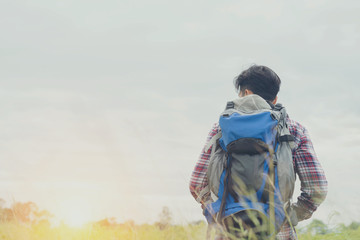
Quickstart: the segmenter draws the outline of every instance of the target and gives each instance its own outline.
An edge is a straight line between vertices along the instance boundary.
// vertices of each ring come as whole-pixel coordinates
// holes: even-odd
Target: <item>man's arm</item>
[[[301,182],[301,194],[298,198],[296,203],[293,206],[295,209],[299,221],[310,218],[319,205],[323,202],[327,194],[327,188],[328,184],[322,167],[317,157],[315,152],[307,130],[297,122],[291,121],[292,123],[289,130],[295,137],[295,141],[298,142],[298,147],[293,154],[294,166]]]
[[[204,203],[210,199],[210,193],[209,191],[204,194],[203,193],[204,189],[208,186],[208,180],[206,175],[209,163],[211,152],[211,146],[206,152],[205,149],[212,137],[216,135],[219,131],[217,122],[212,128],[208,135],[205,146],[202,150],[199,158],[192,173],[189,187],[191,193],[196,200],[203,205],[204,205]]]

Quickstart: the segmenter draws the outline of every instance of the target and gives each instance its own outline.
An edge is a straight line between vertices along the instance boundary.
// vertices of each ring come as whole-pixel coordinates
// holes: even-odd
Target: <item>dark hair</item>
[[[280,89],[281,81],[277,74],[269,68],[265,66],[254,65],[247,69],[243,71],[239,76],[234,79],[234,83],[235,87],[239,92],[243,92],[247,89],[260,96],[266,100],[273,101],[276,97]]]

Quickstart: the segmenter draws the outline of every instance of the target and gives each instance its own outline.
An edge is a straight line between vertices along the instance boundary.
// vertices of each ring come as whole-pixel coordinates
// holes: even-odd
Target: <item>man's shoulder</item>
[[[297,134],[304,133],[306,130],[306,128],[300,123],[299,122],[292,119],[288,117],[287,118],[286,120],[290,133],[294,135]]]
[[[218,122],[217,122],[213,124],[212,129],[214,131],[219,131],[220,127]]]
[[[307,130],[302,124],[288,117],[287,119],[287,123],[290,134],[293,135],[295,142],[295,143],[298,147],[301,143],[301,142],[310,140]]]
[[[220,127],[218,122],[217,122],[215,123],[214,123],[210,131],[209,136],[210,137],[214,136],[220,131]]]

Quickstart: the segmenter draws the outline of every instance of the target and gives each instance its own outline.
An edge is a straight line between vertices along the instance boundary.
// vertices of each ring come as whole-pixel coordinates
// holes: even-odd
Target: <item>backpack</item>
[[[289,219],[289,215],[295,180],[295,174],[293,165],[292,150],[295,141],[289,131],[286,121],[287,114],[285,109],[281,104],[273,105],[257,95],[252,94],[227,103],[226,109],[221,115],[219,121],[220,131],[210,141],[204,151],[212,147],[210,159],[207,173],[209,190],[213,199],[213,203],[207,204],[204,212],[209,224],[216,223],[224,227],[227,232],[239,237],[253,235],[262,239],[269,236],[273,236],[280,231],[282,224]]]

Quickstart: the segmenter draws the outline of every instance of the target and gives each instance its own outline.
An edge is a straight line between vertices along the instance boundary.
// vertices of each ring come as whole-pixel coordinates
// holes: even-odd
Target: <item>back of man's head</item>
[[[235,78],[234,83],[236,89],[241,93],[242,93],[247,89],[251,91],[251,92],[260,96],[266,100],[270,101],[274,101],[280,89],[281,81],[277,74],[269,68],[265,66],[254,65],[247,69],[243,71],[239,76]]]

